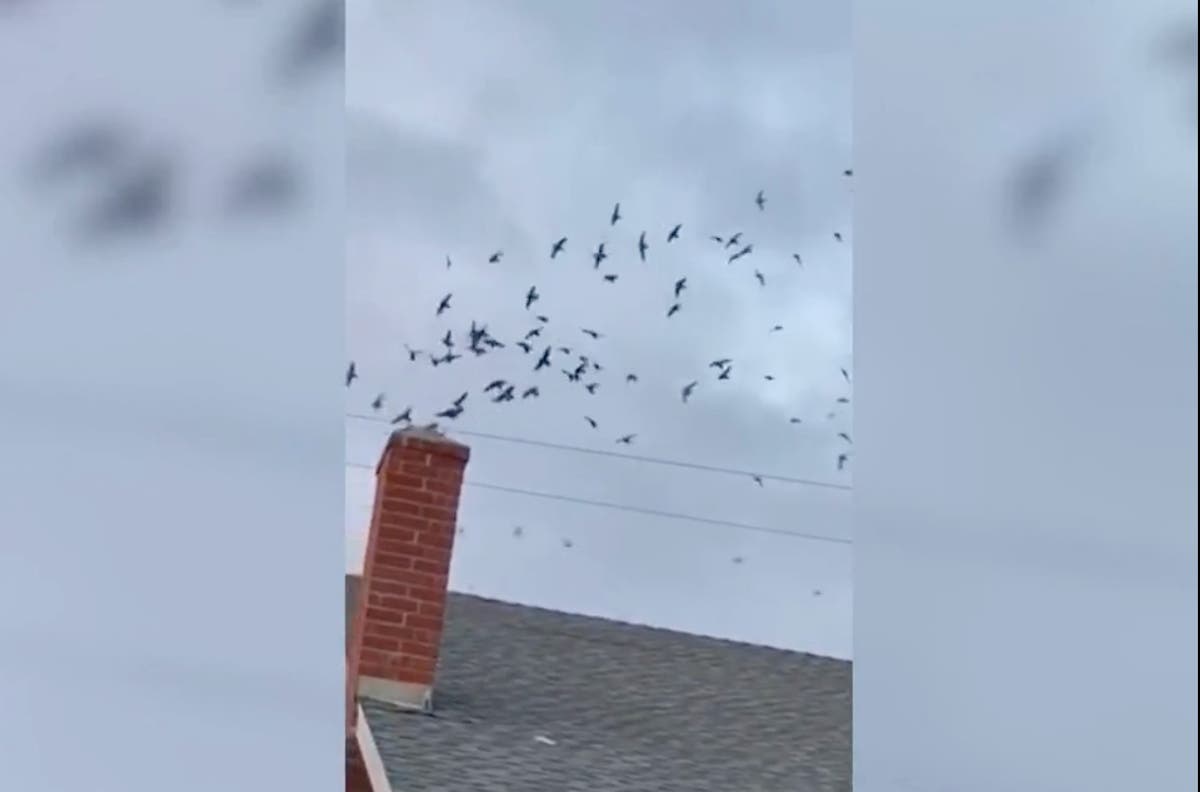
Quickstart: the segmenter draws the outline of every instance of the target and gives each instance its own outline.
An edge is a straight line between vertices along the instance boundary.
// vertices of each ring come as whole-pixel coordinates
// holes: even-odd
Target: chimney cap
[[[393,451],[406,448],[442,456],[447,456],[465,463],[470,458],[470,447],[448,437],[436,428],[436,423],[426,427],[410,427],[394,430],[390,436],[384,453],[381,458],[380,463]]]

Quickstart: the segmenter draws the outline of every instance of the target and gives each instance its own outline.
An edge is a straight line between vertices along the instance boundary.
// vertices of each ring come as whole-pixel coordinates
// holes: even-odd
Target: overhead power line
[[[442,427],[448,435],[457,435],[598,456],[623,459],[638,462],[748,478],[756,476],[763,480],[842,491],[853,491],[851,486],[832,482],[764,473],[748,470],[718,466],[673,459],[634,454],[538,440],[528,438],[463,429],[451,426]],[[346,413],[347,418],[383,424],[389,423],[386,418],[358,413]]]
[[[585,498],[476,481],[466,480],[463,486],[523,496],[638,514],[775,535],[839,545],[853,545],[852,539],[803,532],[739,522],[716,519],[682,513]],[[359,469],[374,470],[376,466],[353,462],[346,462],[347,467]]]

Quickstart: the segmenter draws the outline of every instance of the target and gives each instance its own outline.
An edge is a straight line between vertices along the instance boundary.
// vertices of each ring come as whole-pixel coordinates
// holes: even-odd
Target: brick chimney
[[[435,672],[443,629],[450,561],[456,529],[458,501],[470,449],[430,429],[398,430],[391,435],[377,468],[376,497],[368,536],[362,579],[358,586],[348,658],[348,687],[364,697],[386,701],[402,707],[431,711]],[[348,727],[355,717],[348,712]]]

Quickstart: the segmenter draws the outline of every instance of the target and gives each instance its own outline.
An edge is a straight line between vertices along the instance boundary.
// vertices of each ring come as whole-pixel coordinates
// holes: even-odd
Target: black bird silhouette
[[[598,388],[599,383],[593,382],[585,385],[585,389],[587,390],[589,394],[594,394]]]
[[[345,29],[344,13],[345,3],[338,0],[320,0],[312,4],[305,16],[293,31],[283,56],[280,68],[283,79],[290,81],[296,80],[306,68],[324,59],[341,61],[341,56],[344,51]]]
[[[572,540],[568,538],[562,538],[562,544],[564,548],[569,549],[573,548],[574,545]]]
[[[843,470],[846,463],[848,459],[848,455],[844,453],[840,453],[837,458],[837,468],[839,471]]]
[[[540,296],[537,291],[535,286],[531,286],[527,292],[525,298],[525,307],[527,311],[530,308],[532,304],[538,300]]]
[[[355,363],[351,361],[348,366],[345,377],[345,384],[348,388],[358,376]]]
[[[801,419],[797,417],[793,417],[789,419],[789,422],[793,424],[798,424],[802,423],[802,419]]]
[[[730,365],[721,370],[718,376],[718,380],[726,380],[730,379],[730,375],[732,370],[732,366]]]
[[[687,283],[687,278],[685,277],[676,281],[674,285],[674,296],[677,301],[681,294],[686,289]]]
[[[451,304],[452,293],[448,293],[442,298],[437,307],[436,314],[434,315],[440,315],[450,308]]]
[[[598,339],[602,337],[602,335],[596,331],[586,328],[582,328],[582,332],[587,335],[594,339]]]
[[[697,381],[692,381],[683,387],[681,391],[682,402],[687,403],[698,383]]]
[[[721,369],[726,367],[733,361],[728,358],[721,358],[723,359],[712,360],[708,365],[709,368],[714,368]]]
[[[381,410],[384,404],[385,397],[384,394],[378,394],[371,404],[372,409],[375,411]]]
[[[736,556],[731,559],[733,564],[739,565],[745,562],[743,556]]]
[[[551,347],[547,346],[539,358],[534,369],[535,372],[550,365],[550,361]]]
[[[535,386],[529,388],[522,392],[521,397],[522,399],[538,397],[540,393],[539,389]]]
[[[449,364],[463,356],[460,354],[456,354],[452,352],[447,352],[443,357],[443,362]]]
[[[636,374],[631,373],[627,374],[625,379],[627,383],[634,383],[638,381],[638,378]]]
[[[502,260],[503,252],[498,250],[489,257],[488,262],[494,264],[498,263]]]
[[[620,204],[619,202],[614,205],[610,219],[610,225],[615,225],[621,219],[620,208]]]
[[[452,349],[454,345],[452,334],[452,330],[448,329],[443,337],[442,336],[441,343],[448,349]]]
[[[669,319],[682,308],[680,303],[673,303],[669,308],[666,315]]]
[[[461,406],[453,406],[435,414],[435,417],[444,418],[450,420],[455,420],[465,409]]]
[[[563,346],[558,347],[558,351],[562,354],[566,355],[570,355],[572,350],[569,347]]]
[[[526,333],[523,340],[528,340],[532,338],[538,337],[541,335],[542,329],[541,327],[535,327]]]
[[[498,403],[512,401],[514,397],[515,386],[511,385],[507,385],[497,396],[492,399],[492,401]]]
[[[573,377],[577,380],[581,378],[588,368],[588,362],[586,358],[582,358],[576,367],[573,372]]]
[[[414,349],[406,344],[404,346],[407,355],[410,362],[415,362],[419,356],[423,352],[420,350]]]
[[[764,210],[766,201],[763,190],[759,190],[757,194],[755,198],[755,203],[760,211]]]
[[[774,381],[775,379],[776,378],[772,375],[768,374],[764,376],[764,380],[769,381]]]
[[[758,486],[763,487],[764,485],[763,479],[758,475],[752,475],[752,479]]]
[[[755,269],[754,276],[761,286],[765,286],[765,276],[759,271]]]
[[[513,528],[512,534],[514,538],[520,538],[523,534],[523,527],[518,525]]]
[[[732,263],[745,256],[750,254],[753,250],[753,244],[747,244],[738,251],[729,257],[728,262]]]
[[[585,421],[592,427],[590,428],[596,429],[598,426],[597,422],[589,416],[584,416]]]
[[[833,236],[836,241],[841,242],[843,241],[842,235],[838,232],[834,232]]]
[[[580,381],[582,375],[579,370],[572,371],[565,369],[561,369],[562,373],[566,376],[568,380],[572,382],[576,382]]]
[[[567,237],[562,237],[553,244],[549,258],[553,259],[563,250],[567,241]]]
[[[644,230],[639,237],[638,247],[640,258],[644,263],[646,260],[646,252],[648,249],[648,245],[646,241],[646,233]]]
[[[784,329],[782,325],[777,324],[772,327],[769,332],[776,332],[780,331]]]
[[[618,274],[606,274],[602,277],[606,282],[613,283],[618,279]]]
[[[793,253],[792,256],[798,265],[802,267],[803,263],[801,256],[797,253]]]
[[[840,404],[848,404],[850,400],[846,397],[840,397],[836,399],[836,402]]]
[[[535,318],[540,322],[544,324],[549,322],[548,317],[543,315],[537,315]]]
[[[464,391],[463,393],[452,402],[455,407],[463,407],[464,403],[469,396],[469,392]]]
[[[486,393],[503,388],[507,383],[507,381],[503,379],[498,379],[489,383],[483,390]]]
[[[840,371],[843,377],[848,384],[850,381],[850,377],[849,373],[846,368],[841,368]]]
[[[446,258],[446,269],[450,269],[452,265],[452,263],[451,259],[448,255]]]
[[[719,244],[723,244],[725,240],[721,236],[713,235],[709,237],[713,241]]]
[[[601,262],[607,258],[607,255],[605,251],[605,243],[601,242],[598,246],[596,251],[593,254],[594,269],[598,269]]]
[[[679,238],[679,235],[683,224],[677,224],[672,228],[667,237],[667,244]]]
[[[115,176],[108,194],[94,205],[80,225],[80,232],[86,238],[125,232],[145,232],[164,221],[172,208],[172,197],[176,183],[176,170],[167,152],[160,152],[128,165],[123,174]]]
[[[852,444],[852,440],[848,434],[844,432],[838,433],[838,437],[842,439],[846,442]]]
[[[637,434],[627,434],[617,439],[616,443],[620,444],[631,445],[633,441]]]
[[[80,125],[52,142],[41,154],[37,155],[32,169],[34,178],[43,182],[57,180],[76,172],[81,172],[110,167],[118,162],[127,152],[129,144],[126,130],[114,122],[107,120],[98,120]]]
[[[853,170],[851,169],[847,169],[843,171],[843,175],[847,177],[849,177],[853,176]]]
[[[742,236],[742,232],[737,232],[726,240],[724,247],[727,249],[734,246],[738,244]],[[713,237],[719,241],[720,237]]]
[[[602,370],[602,366],[597,362],[596,361],[592,361],[591,365],[594,371],[600,371]]]
[[[530,354],[532,351],[532,346],[525,341],[517,341],[517,346],[522,349],[525,354]]]
[[[396,415],[391,422],[393,425],[401,423],[411,423],[412,421],[411,417],[412,407],[410,406],[403,411]]]

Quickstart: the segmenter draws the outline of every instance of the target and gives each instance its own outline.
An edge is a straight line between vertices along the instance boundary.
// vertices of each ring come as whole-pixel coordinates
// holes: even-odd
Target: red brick
[[[385,652],[396,652],[401,650],[402,644],[398,639],[374,635],[369,632],[361,637],[361,642],[364,647],[375,649]]]
[[[455,509],[437,505],[423,505],[418,507],[417,514],[421,517],[450,526],[455,524],[457,515]]]
[[[426,629],[432,631],[440,632],[443,626],[442,620],[435,618],[409,614],[404,621],[404,625],[410,627],[420,629]]]
[[[373,572],[378,570],[378,574],[386,574],[389,579],[394,579],[397,573],[411,569],[413,565],[415,554],[406,549],[411,544],[407,543],[396,543],[396,549],[390,552],[377,551],[371,560]],[[384,573],[384,569],[389,570]]]
[[[401,651],[407,656],[425,658],[435,661],[438,655],[438,647],[432,644],[428,644],[412,641],[405,641],[400,644]]]
[[[407,584],[381,579],[379,575],[373,575],[369,596],[372,604],[377,604],[376,598],[386,595],[391,595],[406,598],[408,593],[408,588]]]
[[[380,536],[375,548],[376,552],[391,553],[402,553],[407,552],[407,545],[417,541],[420,534],[415,530],[400,528],[390,528],[385,535]]]
[[[444,530],[429,530],[423,531],[417,534],[415,541],[424,547],[430,547],[448,551],[452,549],[454,539],[454,535],[450,525]]]
[[[444,600],[437,602],[420,602],[418,613],[419,615],[439,619],[444,618],[445,607]]]
[[[402,489],[398,488],[391,490],[386,490],[381,506],[385,511],[390,510],[404,511],[411,508],[413,504],[424,505],[435,503],[442,496],[422,490]]]
[[[433,574],[445,574],[448,565],[437,559],[427,559],[423,557],[413,559],[413,569],[418,572]]]
[[[411,598],[419,603],[432,603],[443,602],[445,599],[445,589],[423,588],[413,587],[410,591]]]
[[[410,473],[396,472],[390,469],[385,471],[383,482],[388,489],[403,488],[407,490],[421,491],[427,488],[427,479],[422,475],[415,475]]]

